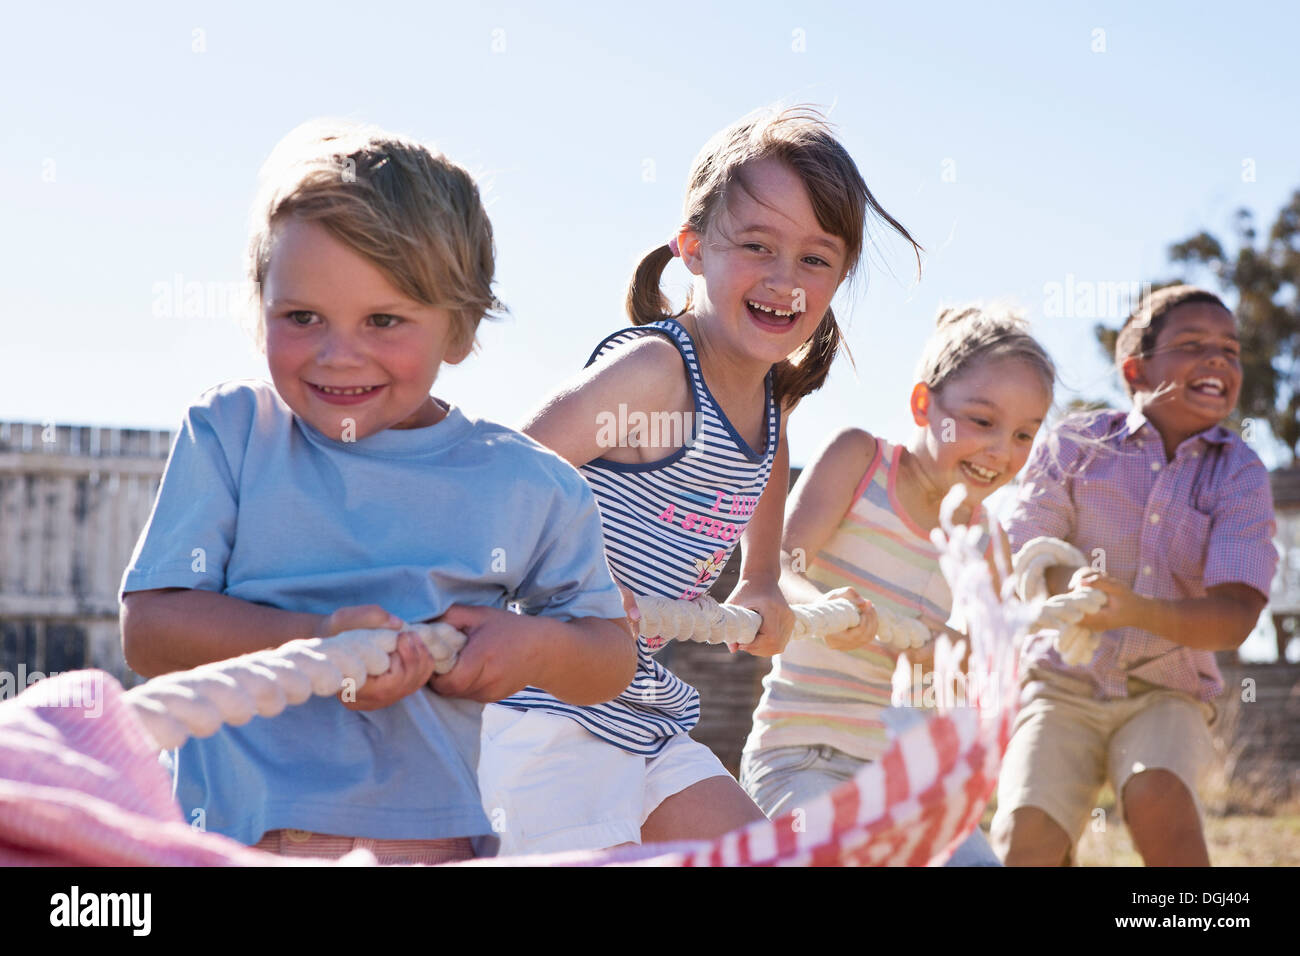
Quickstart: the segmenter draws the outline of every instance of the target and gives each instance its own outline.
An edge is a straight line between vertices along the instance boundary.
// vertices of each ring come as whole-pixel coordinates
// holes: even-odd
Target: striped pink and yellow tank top
[[[827,745],[864,760],[875,760],[887,749],[888,735],[879,715],[890,705],[891,680],[900,652],[879,643],[851,651],[834,651],[816,640],[791,641],[784,652],[774,658],[745,748],[748,753],[770,747]],[[952,597],[927,531],[916,524],[898,502],[895,484],[902,447],[878,439],[875,457],[858,485],[852,504],[834,535],[810,562],[805,575],[824,592],[850,586],[874,604],[902,616],[919,619],[934,632],[940,631],[950,615]]]

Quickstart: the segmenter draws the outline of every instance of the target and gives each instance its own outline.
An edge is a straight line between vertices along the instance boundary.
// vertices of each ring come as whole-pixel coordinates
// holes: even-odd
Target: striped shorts
[[[411,839],[368,839],[317,833],[293,829],[279,829],[266,832],[253,848],[285,857],[327,859],[338,859],[356,850],[368,850],[381,865],[433,865],[470,859],[475,855],[469,837],[427,840]]]

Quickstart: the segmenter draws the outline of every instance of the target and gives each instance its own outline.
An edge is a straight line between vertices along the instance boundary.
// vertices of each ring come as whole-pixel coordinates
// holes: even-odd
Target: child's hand
[[[344,606],[327,616],[321,616],[314,636],[320,638],[327,638],[348,630],[385,628],[399,631],[404,625],[404,621],[377,605]]]
[[[636,595],[625,586],[618,584],[631,633],[635,637],[639,635],[640,612],[636,602]]]
[[[878,630],[878,616],[871,602],[865,599],[853,588],[847,587],[827,592],[824,599],[843,598],[852,602],[858,609],[860,620],[857,626],[824,637],[825,644],[832,649],[846,651],[867,646],[873,642]]]
[[[374,710],[386,707],[407,696],[425,684],[433,673],[434,659],[420,639],[410,633],[399,635],[397,646],[389,655],[389,670],[382,674],[370,676],[356,692],[355,700],[345,699],[343,691],[338,696],[343,705],[354,710]],[[379,606],[365,605],[340,608],[328,616],[322,616],[315,633],[317,637],[326,638],[351,630],[385,628],[399,631],[405,624],[402,620]]]
[[[435,661],[423,642],[414,633],[404,632],[399,635],[396,650],[389,655],[389,670],[382,674],[370,676],[357,692],[355,701],[343,700],[344,705],[350,709],[362,711],[382,709],[415,692],[426,684],[434,672]]]
[[[1092,588],[1104,592],[1107,597],[1106,604],[1095,613],[1084,617],[1079,623],[1083,627],[1097,634],[1117,628],[1134,626],[1141,627],[1146,611],[1146,599],[1136,594],[1127,586],[1115,578],[1093,569],[1080,569],[1071,580],[1071,589]]]
[[[734,653],[739,647],[756,656],[770,657],[782,652],[789,640],[794,626],[794,615],[775,580],[762,584],[743,579],[725,602],[749,608],[759,614],[762,620],[754,641],[746,645],[728,644],[729,649]]]
[[[452,670],[429,680],[429,686],[440,695],[467,698],[485,703],[499,701],[516,693],[532,683],[541,671],[541,655],[545,650],[535,638],[537,634],[537,619],[490,607],[453,604],[439,620],[467,634],[468,640]]]

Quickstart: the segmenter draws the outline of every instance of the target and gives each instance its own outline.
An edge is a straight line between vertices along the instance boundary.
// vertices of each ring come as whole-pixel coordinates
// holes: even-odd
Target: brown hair
[[[1170,313],[1179,306],[1191,303],[1203,303],[1217,306],[1232,313],[1216,294],[1198,287],[1182,284],[1156,290],[1145,295],[1121,328],[1116,338],[1115,357],[1117,367],[1121,369],[1121,379],[1128,396],[1133,397],[1133,389],[1122,373],[1123,363],[1130,357],[1150,358],[1154,351],[1156,343]]]
[[[377,128],[317,119],[294,129],[277,145],[262,169],[260,187],[253,211],[247,270],[259,297],[269,263],[276,225],[290,217],[318,222],[343,243],[378,267],[401,293],[418,302],[451,311],[454,345],[472,343],[479,321],[491,311],[505,311],[491,290],[494,268],[494,235],[471,174],[432,148]],[[265,327],[259,311],[255,335],[259,348],[265,348]]]
[[[1006,307],[969,304],[959,307],[941,308],[936,319],[937,330],[927,343],[916,371],[916,380],[924,383],[931,392],[937,393],[974,362],[1016,357],[1030,365],[1042,376],[1050,394],[1054,389],[1056,378],[1055,365],[1044,349],[1028,331],[1028,324],[1022,315]]]
[[[801,179],[821,229],[843,240],[847,251],[845,277],[854,272],[862,255],[868,212],[881,219],[913,246],[919,266],[920,247],[906,229],[877,203],[849,154],[834,136],[826,118],[811,106],[760,110],[716,134],[698,154],[691,169],[683,213],[683,225],[703,235],[725,204],[733,186],[750,191],[744,172],[750,164],[768,158],[780,159]],[[829,307],[811,336],[792,357],[774,366],[774,397],[787,405],[823,386],[843,336]],[[692,305],[689,293],[684,307],[675,313],[661,290],[662,272],[675,255],[666,243],[648,252],[636,269],[627,291],[626,308],[633,324],[641,325],[683,315]]]

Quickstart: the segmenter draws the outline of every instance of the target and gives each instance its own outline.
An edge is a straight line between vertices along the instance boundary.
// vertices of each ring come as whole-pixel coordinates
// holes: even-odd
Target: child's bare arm
[[[634,412],[649,414],[693,407],[682,360],[673,345],[657,336],[649,335],[586,369],[563,386],[520,426],[521,431],[578,467],[600,457],[630,460],[623,446],[637,443],[647,462],[670,454],[670,448],[643,448],[639,443],[648,439],[643,435],[619,435],[616,426],[612,433],[608,422],[626,421]],[[626,411],[620,416],[620,404]]]
[[[744,648],[756,656],[772,656],[783,651],[793,629],[794,617],[780,589],[782,524],[789,480],[789,457],[784,415],[770,477],[741,538],[741,564],[738,583],[726,602],[751,608],[760,614],[763,621],[756,639]]]
[[[469,638],[450,673],[432,678],[429,685],[440,694],[488,702],[504,699],[530,685],[546,691],[559,700],[576,705],[592,705],[613,699],[632,682],[636,669],[636,646],[625,619],[580,618],[566,621],[551,617],[517,614],[484,606],[454,605],[439,619],[465,632]]]
[[[130,592],[123,596],[120,618],[125,660],[136,673],[150,677],[281,645],[295,639],[316,637],[325,619],[322,615],[292,612],[253,603],[209,590],[171,588]]]
[[[876,439],[860,429],[846,429],[833,437],[815,456],[792,491],[786,510],[781,547],[783,589],[789,583],[791,590],[787,596],[794,602],[806,603],[820,599],[821,592],[802,576],[802,571],[834,534],[853,502],[853,496],[876,451]]]
[[[1084,577],[1082,583],[1107,593],[1107,604],[1098,612],[1083,619],[1080,624],[1095,632],[1126,626],[1137,627],[1189,648],[1208,651],[1234,650],[1248,637],[1266,603],[1266,597],[1250,586],[1242,583],[1228,583],[1208,588],[1206,598],[1162,599],[1139,596],[1117,579],[1098,573]]]
[[[145,678],[279,646],[292,640],[332,636],[347,630],[367,628],[400,628],[403,621],[377,605],[347,606],[327,615],[283,611],[203,589],[161,589],[126,593],[121,612],[124,651],[128,665]],[[425,684],[432,672],[435,662],[425,646],[412,635],[404,635],[391,655],[389,672],[371,677],[344,706],[357,710],[374,710],[389,706]]]
[[[876,631],[875,614],[869,603],[850,588],[825,594],[802,574],[812,559],[832,537],[852,504],[857,487],[876,452],[876,440],[864,431],[849,429],[838,434],[821,450],[801,476],[788,506],[782,539],[780,586],[789,603],[813,603],[831,596],[844,596],[859,602],[863,619],[859,626],[826,639],[829,646],[840,650],[864,646],[874,639]]]

